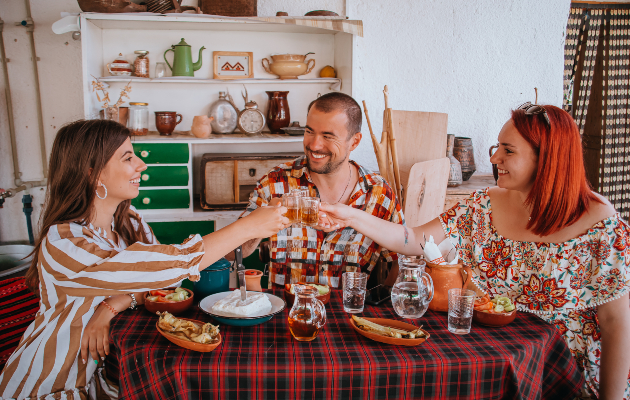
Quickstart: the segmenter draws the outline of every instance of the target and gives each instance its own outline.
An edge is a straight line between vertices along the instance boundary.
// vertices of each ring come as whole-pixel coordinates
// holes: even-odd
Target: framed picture
[[[253,78],[253,52],[238,52],[216,51],[213,54],[213,79],[220,79],[224,80]]]

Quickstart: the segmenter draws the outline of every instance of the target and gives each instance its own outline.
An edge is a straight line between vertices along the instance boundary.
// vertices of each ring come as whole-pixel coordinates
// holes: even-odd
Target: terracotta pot
[[[450,162],[450,167],[448,181],[448,187],[455,187],[461,185],[463,181],[462,176],[461,166],[459,162],[453,155],[454,142],[454,138],[455,138],[453,134],[447,134],[447,156]]]
[[[470,282],[472,275],[470,267],[461,264],[451,265],[439,265],[428,262],[426,262],[425,270],[431,277],[434,287],[434,294],[433,299],[429,305],[429,309],[435,311],[448,312],[448,290],[455,288],[466,288]]]
[[[267,125],[272,133],[283,133],[281,128],[288,127],[290,123],[290,112],[287,98],[289,91],[267,91],[269,98],[267,116]]]
[[[472,139],[465,137],[455,137],[454,142],[454,148],[453,153],[454,157],[458,160],[461,166],[462,175],[463,181],[467,181],[473,174],[476,170],[476,167],[474,159],[474,151],[472,141]]]
[[[191,132],[195,137],[200,138],[209,138],[212,132],[211,121],[214,120],[214,117],[210,117],[204,115],[200,116],[194,116],[193,121],[191,128]]]
[[[155,120],[156,128],[160,134],[166,136],[171,135],[175,128],[177,124],[181,123],[182,119],[182,115],[175,112],[167,112],[161,111],[159,112],[155,112],[156,122]],[[179,119],[176,118],[179,117]]]
[[[255,291],[262,292],[261,281],[262,275],[263,277],[263,272],[259,270],[251,269],[245,269],[245,280],[246,290],[251,291]]]

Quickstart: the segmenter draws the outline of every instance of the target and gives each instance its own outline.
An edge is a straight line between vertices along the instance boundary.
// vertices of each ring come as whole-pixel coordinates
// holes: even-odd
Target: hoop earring
[[[105,185],[101,183],[100,185],[105,189],[105,194],[102,198],[99,194],[98,191],[98,186],[97,188],[95,192],[96,192],[96,195],[99,199],[104,200],[107,196],[107,189]]]

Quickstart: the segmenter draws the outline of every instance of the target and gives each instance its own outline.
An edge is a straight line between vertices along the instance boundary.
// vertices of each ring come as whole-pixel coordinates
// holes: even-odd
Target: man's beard
[[[333,162],[331,157],[328,162],[321,167],[317,169],[311,165],[309,156],[307,154],[306,161],[307,159],[307,164],[309,171],[319,174],[325,175],[337,171],[347,158],[348,154],[346,154],[341,160],[337,162]],[[331,156],[333,155],[330,153],[325,156]],[[307,151],[311,151],[307,146]]]

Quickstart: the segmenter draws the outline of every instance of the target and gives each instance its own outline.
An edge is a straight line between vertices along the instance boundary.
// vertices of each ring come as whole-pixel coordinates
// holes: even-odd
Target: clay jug
[[[215,117],[210,117],[203,115],[201,116],[194,116],[193,121],[191,128],[191,132],[195,137],[204,139],[209,138],[211,133],[212,133],[211,122]]]
[[[288,91],[266,91],[269,96],[267,118],[267,123],[269,128],[272,133],[283,133],[281,128],[288,127],[290,123],[290,114],[288,101],[287,99]]]
[[[455,137],[454,134],[447,134],[447,156],[450,162],[450,168],[447,187],[455,187],[461,185],[463,181],[462,177],[462,173],[461,166],[458,160],[453,156],[454,140]]]
[[[473,144],[471,138],[463,137],[455,137],[454,144],[453,155],[460,163],[463,181],[467,181],[473,174],[476,170],[476,165],[475,165]]]
[[[433,282],[434,290],[433,299],[429,305],[429,309],[436,311],[448,312],[448,290],[454,288],[468,288],[469,283],[471,284],[472,273],[470,267],[461,264],[451,265],[439,265],[431,263],[427,261],[425,269],[427,274],[430,275]]]

